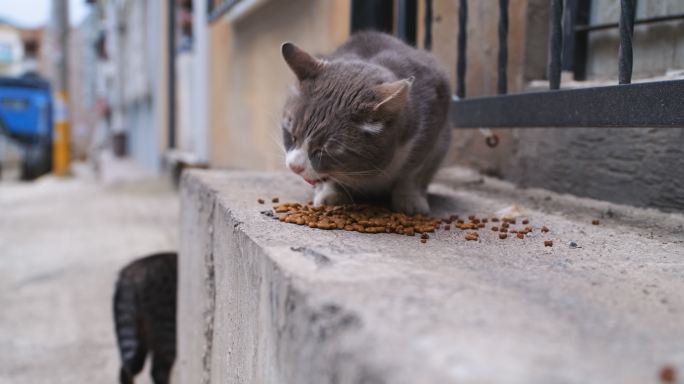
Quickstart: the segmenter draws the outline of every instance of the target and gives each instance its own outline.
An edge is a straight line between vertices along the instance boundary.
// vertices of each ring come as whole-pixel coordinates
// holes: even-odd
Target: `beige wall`
[[[548,5],[543,3],[547,0],[511,0],[509,6],[508,59],[508,93],[515,93],[523,91],[528,80],[544,78],[546,58],[546,35],[548,28]],[[497,79],[499,1],[470,1],[468,11],[466,64],[466,98],[496,95]],[[501,145],[494,150],[486,146],[483,135],[477,130],[456,130],[452,136],[452,144],[444,164],[463,164],[475,167],[487,173],[498,174],[509,165],[509,158],[515,151],[515,135],[511,130],[500,130],[496,132],[501,139]],[[433,4],[433,17],[432,26],[433,42],[432,51],[450,76],[453,94],[455,93],[458,27],[458,0],[435,0]],[[423,47],[424,35],[424,2],[420,1],[419,8],[417,37],[418,47]]]
[[[288,86],[295,80],[280,56],[280,45],[285,41],[291,41],[314,53],[326,53],[344,41],[349,36],[350,12],[350,0],[269,0],[242,18],[233,22],[222,20],[213,23],[210,28],[209,44],[210,58],[210,162],[213,167],[232,167],[254,169],[283,169],[283,155],[280,148],[281,136],[279,125],[281,109],[285,99]]]

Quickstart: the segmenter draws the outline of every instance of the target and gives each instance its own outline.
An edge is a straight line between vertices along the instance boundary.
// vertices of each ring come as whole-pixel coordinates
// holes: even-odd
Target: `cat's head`
[[[340,59],[331,61],[315,58],[290,42],[282,45],[283,58],[296,76],[298,81],[286,103],[281,124],[286,152],[286,165],[294,172],[311,184],[330,178],[351,185],[365,177],[379,174],[391,160],[397,144],[397,129],[407,104],[413,79],[397,79],[388,69],[359,60]]]

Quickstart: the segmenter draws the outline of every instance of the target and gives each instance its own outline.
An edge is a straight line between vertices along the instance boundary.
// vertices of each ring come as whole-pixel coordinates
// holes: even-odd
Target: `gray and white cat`
[[[282,56],[297,78],[298,83],[285,105],[282,124],[287,167],[314,186],[314,205],[347,203],[357,198],[376,196],[391,196],[392,209],[410,214],[428,213],[427,188],[447,150],[450,140],[450,130],[446,124],[450,92],[447,77],[430,53],[412,48],[390,35],[374,32],[363,32],[354,35],[330,55],[320,58],[312,56],[291,43],[282,44]]]

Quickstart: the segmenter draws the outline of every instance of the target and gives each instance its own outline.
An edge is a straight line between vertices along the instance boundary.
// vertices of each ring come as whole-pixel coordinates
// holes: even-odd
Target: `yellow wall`
[[[279,125],[281,110],[287,93],[288,85],[294,83],[294,78],[280,56],[280,45],[285,41],[291,41],[313,53],[326,53],[343,42],[349,36],[350,0],[269,0],[242,18],[233,22],[222,20],[214,22],[210,27],[209,37],[210,71],[209,77],[210,107],[210,164],[215,167],[222,167],[254,169],[283,169],[284,156],[280,148],[281,136]]]

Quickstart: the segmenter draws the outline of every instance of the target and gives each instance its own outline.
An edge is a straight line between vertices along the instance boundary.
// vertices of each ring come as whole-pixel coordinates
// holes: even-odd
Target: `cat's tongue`
[[[316,183],[322,182],[326,180],[326,178],[318,179],[310,179],[304,178],[304,180],[308,183],[313,186],[315,186]]]

